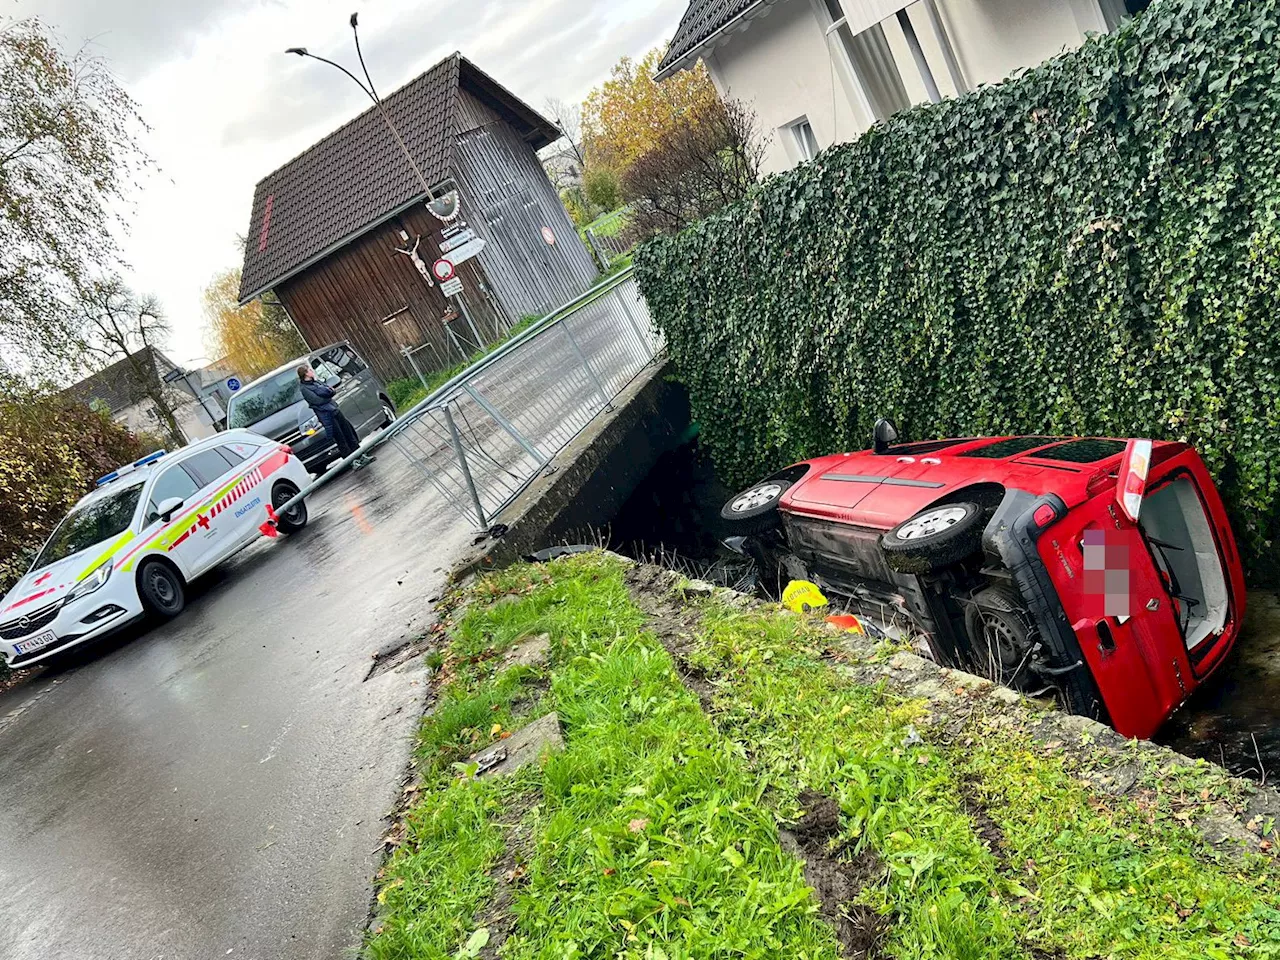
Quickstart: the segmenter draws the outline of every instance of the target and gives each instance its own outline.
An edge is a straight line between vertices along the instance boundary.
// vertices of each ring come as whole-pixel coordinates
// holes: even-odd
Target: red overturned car
[[[1149,738],[1226,657],[1243,624],[1245,596],[1240,559],[1220,496],[1196,450],[1180,442],[1028,436],[945,440],[900,444],[891,422],[877,423],[874,450],[823,457],[788,467],[727,502],[721,515],[742,538],[735,543],[764,566],[792,578],[811,580],[873,618],[906,617],[925,638],[935,659],[1032,694],[1054,690],[1067,710],[1109,723],[1126,737]]]

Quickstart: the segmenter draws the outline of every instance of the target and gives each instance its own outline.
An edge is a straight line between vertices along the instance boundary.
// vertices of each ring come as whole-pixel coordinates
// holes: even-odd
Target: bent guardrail
[[[263,534],[274,535],[274,518],[322,486],[362,454],[392,443],[446,500],[484,531],[497,513],[510,504],[575,436],[600,413],[612,408],[612,402],[660,353],[663,346],[629,267],[557,309],[436,389],[382,432],[365,440],[360,449],[269,515]]]

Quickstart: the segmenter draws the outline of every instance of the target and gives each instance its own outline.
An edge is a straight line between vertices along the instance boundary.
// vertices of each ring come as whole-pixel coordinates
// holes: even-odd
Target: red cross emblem
[[[51,577],[51,573],[46,573],[34,581],[34,585],[38,586],[49,580]]]
[[[197,525],[206,530],[210,527],[210,521],[208,517],[202,514],[198,515]]]

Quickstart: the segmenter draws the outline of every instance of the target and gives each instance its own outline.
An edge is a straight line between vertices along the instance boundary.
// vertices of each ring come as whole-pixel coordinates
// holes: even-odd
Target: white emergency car
[[[65,516],[38,554],[30,570],[0,602],[0,653],[11,668],[29,667],[61,651],[106,634],[147,613],[164,618],[176,616],[185,607],[185,585],[258,537],[270,507],[280,507],[311,480],[306,469],[289,447],[245,430],[230,430],[168,454],[158,452],[109,474]],[[279,517],[278,530],[289,534],[302,528],[308,519],[304,502]]]

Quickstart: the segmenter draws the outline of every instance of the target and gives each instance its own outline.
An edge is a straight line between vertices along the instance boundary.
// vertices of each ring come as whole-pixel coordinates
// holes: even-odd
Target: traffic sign
[[[469,228],[464,228],[452,234],[448,235],[440,245],[441,254],[447,254],[463,246],[476,238],[474,231]],[[457,264],[455,258],[449,258]]]
[[[242,386],[241,381],[235,377],[231,377],[227,379],[226,384],[228,390],[233,393],[239,391]]]
[[[455,273],[454,264],[450,259],[441,258],[435,262],[432,269],[435,276],[438,281],[443,282],[452,279]]]
[[[547,245],[554,245],[556,241],[555,235],[551,228],[547,226],[543,226],[541,231],[542,237]]]
[[[443,294],[448,297],[455,296],[462,293],[463,289],[463,284],[461,278],[455,276],[446,281],[442,282],[440,289]]]
[[[483,238],[473,237],[465,242],[448,252],[448,259],[455,267],[479,254],[486,247],[486,242]]]

